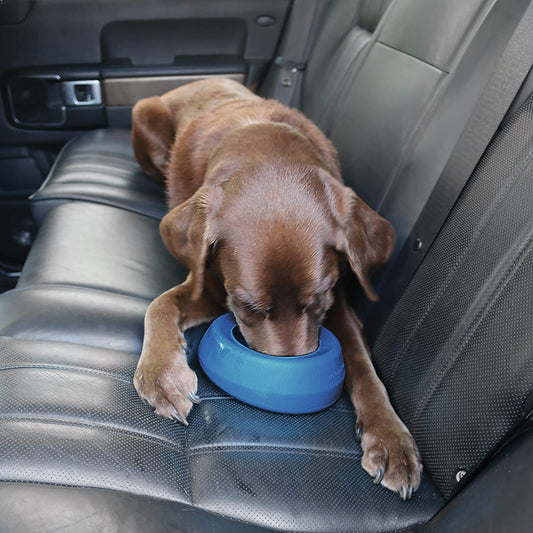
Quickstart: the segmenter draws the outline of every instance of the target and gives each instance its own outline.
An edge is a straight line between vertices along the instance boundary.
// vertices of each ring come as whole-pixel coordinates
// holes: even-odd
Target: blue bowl
[[[319,336],[319,345],[316,351],[305,355],[288,357],[272,356],[255,351],[246,346],[232,314],[228,313],[217,318],[210,326],[200,342],[198,352],[200,364],[207,375],[216,385],[232,396],[248,404],[270,411],[294,414],[310,413],[322,410],[334,403],[342,393],[345,371],[340,344],[334,335],[324,327],[320,327]]]

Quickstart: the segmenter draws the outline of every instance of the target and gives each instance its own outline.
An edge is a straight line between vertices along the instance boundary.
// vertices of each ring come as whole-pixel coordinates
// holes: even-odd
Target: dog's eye
[[[321,293],[315,295],[304,307],[304,311],[312,315],[320,321],[324,318],[326,312],[333,303],[333,296],[332,291],[333,290],[329,289]]]
[[[268,316],[272,309],[270,308],[261,308],[256,303],[244,301],[234,297],[230,297],[228,300],[228,307],[236,313],[244,318],[244,320],[263,319]]]
[[[318,318],[319,317],[323,315],[325,311],[323,306],[320,303],[316,302],[311,302],[305,307],[305,311],[310,314]]]

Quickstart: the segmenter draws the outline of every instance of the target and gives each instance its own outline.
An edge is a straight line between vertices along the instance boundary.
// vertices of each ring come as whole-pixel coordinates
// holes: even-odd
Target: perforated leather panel
[[[410,502],[402,502],[396,494],[372,484],[372,480],[360,467],[361,451],[354,437],[354,414],[349,401],[344,397],[328,410],[314,415],[294,416],[273,414],[241,404],[213,386],[193,362],[199,374],[199,392],[204,401],[192,411],[187,428],[173,421],[156,416],[137,396],[131,381],[138,357],[133,354],[73,344],[0,338],[0,481],[108,489],[134,495],[182,503],[223,516],[280,530],[317,531],[396,531],[427,520],[441,507],[442,499],[427,480]],[[199,332],[189,341],[194,350]]]
[[[386,324],[375,346],[375,361],[395,406],[413,434],[421,450],[426,469],[444,494],[450,496],[457,483],[457,471],[472,472],[501,442],[521,417],[526,399],[533,387],[533,300],[531,293],[533,278],[533,110],[533,99],[529,98],[500,133],[483,158],[431,250]]]

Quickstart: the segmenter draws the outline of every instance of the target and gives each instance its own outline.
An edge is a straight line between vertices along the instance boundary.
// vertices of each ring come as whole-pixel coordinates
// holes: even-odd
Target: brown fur
[[[197,390],[196,376],[186,364],[184,330],[208,321],[231,309],[248,344],[258,351],[281,356],[311,353],[317,346],[319,325],[324,322],[341,341],[347,373],[345,385],[357,411],[357,426],[362,430],[363,468],[379,482],[406,498],[419,486],[422,467],[416,446],[409,432],[393,410],[385,390],[372,365],[359,320],[346,301],[342,275],[350,267],[370,300],[377,300],[370,276],[388,260],[394,247],[394,229],[343,184],[335,149],[322,132],[299,112],[272,101],[262,99],[231,80],[211,79],[190,84],[161,96],[140,101],[133,110],[133,146],[138,161],[145,172],[157,179],[166,178],[169,213],[163,218],[160,228],[163,241],[171,253],[191,270],[186,282],[152,301],[146,316],[144,345],[134,380],[139,395],[153,406],[157,413],[185,423]]]

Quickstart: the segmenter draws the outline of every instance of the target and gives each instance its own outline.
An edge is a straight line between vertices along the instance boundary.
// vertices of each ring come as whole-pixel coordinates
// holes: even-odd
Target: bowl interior
[[[237,324],[235,324],[231,329],[231,334],[233,339],[244,347],[252,353],[262,355],[260,356],[274,357],[283,359],[288,358],[299,358],[313,355],[320,349],[321,343],[321,337],[322,327],[319,328],[319,341],[318,346],[316,350],[312,352],[307,354],[287,356],[275,356],[257,351],[253,349],[248,345]]]
[[[235,324],[232,328],[232,335],[235,340],[246,348],[253,351],[249,346],[243,336],[239,329],[238,325]]]

